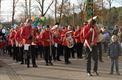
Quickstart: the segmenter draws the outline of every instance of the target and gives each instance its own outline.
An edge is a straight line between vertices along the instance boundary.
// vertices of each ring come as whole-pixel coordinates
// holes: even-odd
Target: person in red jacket
[[[99,75],[97,71],[98,69],[98,59],[97,46],[97,42],[98,34],[96,28],[96,21],[92,19],[89,23],[88,25],[84,26],[83,31],[83,35],[85,42],[84,40],[84,45],[86,49],[87,59],[87,72],[89,76],[92,76],[91,71],[91,58],[93,58],[94,62],[94,66],[93,71],[97,74],[95,75]]]
[[[43,56],[43,42],[41,37],[42,33],[41,31],[40,33],[38,29],[38,32],[36,34],[36,39],[35,37],[37,48],[38,46],[37,51],[38,52],[40,53],[36,55],[37,59],[39,54],[41,59]]]
[[[10,32],[9,36],[9,40],[13,50],[12,54],[13,58],[13,60],[16,60],[18,62],[16,54],[17,54],[16,51],[15,38],[16,30],[15,29],[11,29]]]
[[[69,60],[71,52],[71,48],[72,49],[74,44],[74,40],[72,35],[72,31],[67,31],[64,36],[63,40],[63,44],[64,54],[64,58],[65,64],[71,64],[71,62]]]
[[[32,53],[31,51],[32,37],[33,39],[32,32],[32,25],[31,27],[32,20],[31,19],[27,19],[25,24],[24,25],[23,29],[22,27],[21,35],[23,39],[24,49],[26,55],[27,65],[28,69],[30,66],[30,59],[32,56],[32,63],[33,67],[37,67],[35,57],[35,53]]]
[[[52,60],[52,40],[53,42],[52,38],[52,34],[51,34],[49,25],[47,25],[46,28],[42,33],[42,34],[41,38],[43,42],[44,52],[44,56],[46,64],[46,66],[50,65],[48,64],[53,65]]]
[[[23,47],[22,40],[23,40],[21,36],[21,32],[23,25],[23,23],[20,24],[15,36],[16,42],[16,44],[19,49],[19,57],[22,65],[23,64],[24,64],[23,51]]]
[[[56,59],[57,61],[61,61],[60,57],[63,52],[61,51],[63,51],[62,48],[62,44],[61,35],[61,31],[59,25],[57,25],[53,26],[53,28],[51,30],[53,35],[54,45],[53,51],[54,49],[53,54],[54,52],[53,56],[55,62]]]
[[[81,30],[79,26],[78,25],[74,33],[75,43],[76,41],[76,48],[75,46],[77,54],[77,58],[83,58],[82,55],[82,49],[83,51],[82,47],[83,49],[83,44],[80,40],[80,34]]]
[[[10,39],[10,34],[8,34],[6,39],[7,41],[8,49],[8,53],[10,56],[11,58],[13,54],[12,53],[12,45]]]

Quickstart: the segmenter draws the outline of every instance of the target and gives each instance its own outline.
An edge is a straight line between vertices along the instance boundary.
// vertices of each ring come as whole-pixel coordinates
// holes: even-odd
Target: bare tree
[[[31,18],[31,0],[29,0],[29,18]]]
[[[57,0],[55,0],[55,24],[57,21]]]
[[[109,11],[110,13],[112,6],[112,2],[115,0],[107,0],[107,1],[109,5]]]
[[[83,6],[83,0],[77,0],[78,6],[78,7],[82,12]]]
[[[1,0],[0,1],[0,13],[1,11]]]
[[[65,0],[62,0],[61,5],[60,12],[59,16],[60,14],[59,19],[59,23],[61,23],[61,20],[63,9],[64,4]]]
[[[37,0],[35,1],[39,4],[38,8],[41,13],[42,16],[44,16],[48,11],[52,5],[54,1],[55,0],[52,0],[50,4],[48,6],[46,10],[44,10],[45,4],[44,6],[45,0]]]
[[[16,4],[17,4],[19,0],[13,0],[13,4],[12,17],[12,26],[14,24],[14,20],[15,12]]]
[[[114,0],[107,0],[108,4],[109,4],[109,8],[108,17],[108,25],[111,26],[111,21],[109,20],[112,20],[111,14],[112,15],[111,13],[112,3]]]
[[[28,7],[27,2],[28,4],[27,0],[25,0],[25,20],[28,16]]]
[[[0,17],[1,15],[1,0],[0,1]]]

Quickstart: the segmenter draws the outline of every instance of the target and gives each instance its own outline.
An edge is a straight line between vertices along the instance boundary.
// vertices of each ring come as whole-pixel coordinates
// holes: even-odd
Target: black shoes
[[[71,64],[71,62],[69,61],[67,62],[64,63],[66,64]]]
[[[57,61],[61,61],[63,60],[57,59]]]
[[[39,67],[37,65],[33,65],[34,69],[35,68]],[[27,64],[27,68],[30,68],[29,64],[28,66]]]
[[[49,66],[49,65],[53,66],[53,64],[54,63],[50,62],[45,64],[47,65],[45,66]]]
[[[99,62],[105,62],[103,60],[99,60]]]
[[[29,64],[28,66],[27,64],[27,68],[30,68]]]
[[[120,73],[118,72],[115,74],[120,75]]]
[[[90,73],[86,74],[89,76],[94,76]]]
[[[44,64],[47,66],[48,66],[48,63]]]
[[[48,63],[52,66],[53,66],[53,63],[51,62]]]
[[[37,68],[37,65],[33,65],[34,68]]]
[[[113,72],[108,73],[111,75],[113,75]],[[120,75],[120,73],[118,72],[115,73],[118,75]]]
[[[98,76],[99,76],[99,73],[97,72],[94,73]]]
[[[95,76],[99,76],[99,73],[97,72],[93,72],[97,75]],[[90,73],[86,74],[89,76],[94,76]]]

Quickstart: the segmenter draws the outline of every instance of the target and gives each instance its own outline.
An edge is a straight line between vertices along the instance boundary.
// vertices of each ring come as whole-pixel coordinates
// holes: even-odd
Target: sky
[[[4,21],[10,21],[11,19],[12,5],[12,0],[2,0],[2,1],[1,5],[2,3],[1,8],[1,12],[2,10],[0,17],[0,22],[1,20]],[[14,16],[16,16],[22,13],[24,10],[22,9],[20,4],[17,4],[16,11],[16,15]],[[122,0],[114,0],[113,4],[112,2],[112,7],[118,7],[121,5],[116,1],[122,1]],[[79,3],[77,2],[82,0],[70,0],[72,4],[73,3],[76,5]],[[19,3],[21,3],[25,0],[19,0]],[[32,0],[32,3],[35,4],[37,3],[33,2],[36,0]],[[51,0],[48,0],[47,4],[49,4]],[[106,7],[107,7],[107,5],[109,4],[105,3]],[[52,11],[47,12],[50,14],[51,12]],[[50,8],[53,9],[53,8],[54,7]],[[58,0],[60,1],[62,0]],[[103,0],[105,1],[107,0]],[[122,3],[121,4],[122,6]]]

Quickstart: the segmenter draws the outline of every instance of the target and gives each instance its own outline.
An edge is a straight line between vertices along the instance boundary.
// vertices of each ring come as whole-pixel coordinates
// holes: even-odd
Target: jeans
[[[116,70],[117,74],[119,71],[119,69],[118,58],[111,58],[111,73],[115,72],[114,71],[114,64],[116,68]]]

